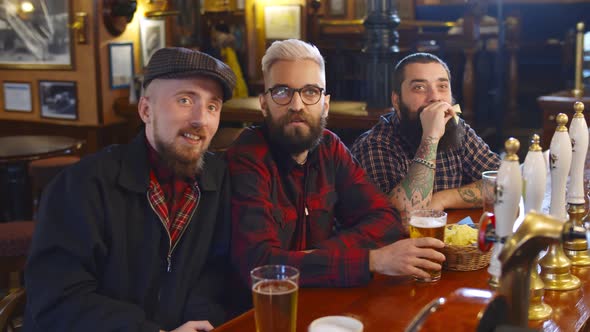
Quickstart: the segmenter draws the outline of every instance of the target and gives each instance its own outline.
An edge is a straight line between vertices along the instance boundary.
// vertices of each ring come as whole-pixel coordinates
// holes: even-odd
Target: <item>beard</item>
[[[201,173],[204,165],[204,155],[208,148],[210,142],[203,142],[203,148],[195,152],[195,150],[172,142],[165,142],[158,134],[157,125],[158,121],[154,121],[154,133],[155,147],[159,154],[161,159],[166,167],[173,171],[174,174],[187,178],[193,178]],[[201,130],[190,128],[179,131],[185,133],[189,133],[205,137],[205,133]]]
[[[400,130],[402,134],[410,143],[413,148],[417,149],[422,140],[423,130],[420,119],[420,113],[423,111],[424,107],[420,107],[417,112],[414,113],[410,111],[409,107],[400,99]],[[458,147],[462,144],[465,134],[465,127],[458,125],[452,117],[446,124],[444,134],[439,141],[437,150],[445,152]]]
[[[272,143],[280,148],[290,154],[299,154],[312,149],[319,145],[321,141],[322,135],[327,122],[325,117],[323,116],[316,120],[302,112],[296,112],[289,110],[287,114],[283,116],[274,118],[267,106],[266,110],[267,116],[263,118],[265,124],[268,129],[269,136]],[[306,133],[303,128],[295,127],[292,132],[288,132],[286,127],[292,120],[303,120],[308,126],[310,130]]]

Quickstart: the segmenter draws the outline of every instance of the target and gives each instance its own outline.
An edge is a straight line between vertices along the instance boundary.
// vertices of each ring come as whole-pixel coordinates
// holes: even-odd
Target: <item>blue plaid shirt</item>
[[[400,119],[395,111],[382,116],[377,124],[370,130],[361,135],[356,141],[351,151],[358,160],[369,176],[380,188],[383,192],[387,194],[405,178],[417,148],[411,146],[410,142],[401,135],[400,126]],[[436,172],[433,192],[455,188],[480,180],[482,171],[499,169],[500,159],[498,155],[490,150],[489,146],[476,134],[474,130],[461,119],[459,125],[465,127],[465,135],[463,145],[447,151],[438,151],[436,157]]]

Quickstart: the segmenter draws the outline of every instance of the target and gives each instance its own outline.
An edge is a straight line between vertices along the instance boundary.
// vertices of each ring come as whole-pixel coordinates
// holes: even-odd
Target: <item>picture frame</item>
[[[55,0],[51,1],[42,1],[46,6],[14,6],[12,1],[0,1],[0,12],[6,13],[0,17],[0,29],[2,38],[0,44],[0,69],[49,69],[64,70],[73,69],[72,35],[70,11],[71,7],[71,0]]]
[[[32,112],[32,102],[31,83],[25,82],[10,82],[7,81],[3,82],[4,110],[11,112]]]
[[[329,0],[328,5],[328,12],[329,16],[334,17],[343,17],[347,15],[347,1],[345,0]]]
[[[398,13],[399,18],[405,20],[414,20],[415,18],[415,5],[414,0],[398,0],[400,1],[396,1],[396,9]]]
[[[264,7],[265,39],[270,40],[282,40],[292,38],[301,39],[301,5],[270,5]],[[272,26],[272,29],[267,28]]]
[[[140,21],[140,36],[142,60],[142,63],[144,67],[148,64],[151,57],[158,49],[166,47],[166,22],[163,20],[150,19],[142,18]]]
[[[41,113],[41,117],[46,118],[69,120],[78,120],[77,85],[75,81],[47,81],[43,80],[39,82],[39,97]]]
[[[128,89],[133,80],[134,74],[134,57],[133,42],[125,42],[123,43],[111,43],[108,45],[109,53],[109,80],[111,89]]]

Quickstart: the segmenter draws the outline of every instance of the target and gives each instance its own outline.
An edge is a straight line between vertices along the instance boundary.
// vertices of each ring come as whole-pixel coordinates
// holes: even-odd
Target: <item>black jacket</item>
[[[172,254],[170,272],[166,272],[169,241],[167,232],[148,202],[149,170],[145,137],[142,132],[131,144],[110,147],[81,161],[60,174],[44,191],[32,247],[25,274],[27,297],[24,331],[153,331],[174,329],[189,320],[208,320],[215,326],[223,322],[224,314],[220,304],[228,259],[229,233],[229,180],[225,162],[214,154],[206,154],[205,167],[199,182],[201,197],[193,217]]]

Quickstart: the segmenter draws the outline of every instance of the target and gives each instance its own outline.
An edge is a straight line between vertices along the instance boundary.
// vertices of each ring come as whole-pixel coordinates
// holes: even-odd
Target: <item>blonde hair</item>
[[[306,42],[296,39],[286,39],[288,40],[277,41],[273,42],[269,48],[266,51],[261,61],[263,74],[266,77],[272,66],[275,62],[283,60],[289,61],[302,60],[310,60],[318,64],[320,68],[322,79],[325,85],[325,64],[324,59],[316,46]]]

